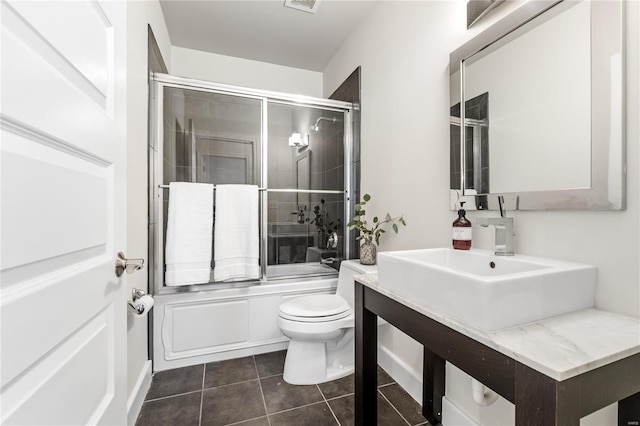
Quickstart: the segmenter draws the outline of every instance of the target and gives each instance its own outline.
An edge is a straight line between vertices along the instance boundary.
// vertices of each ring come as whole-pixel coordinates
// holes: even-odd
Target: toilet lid
[[[308,321],[314,319],[321,320],[339,319],[347,316],[351,313],[351,309],[347,302],[341,297],[337,295],[309,295],[295,298],[282,304],[279,309],[281,315],[285,317],[291,317],[304,318],[303,321]]]

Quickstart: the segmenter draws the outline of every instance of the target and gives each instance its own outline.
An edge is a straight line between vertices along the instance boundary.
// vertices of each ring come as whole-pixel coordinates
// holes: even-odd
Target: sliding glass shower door
[[[156,78],[157,113],[155,129],[158,141],[150,149],[151,218],[150,225],[155,253],[152,257],[157,291],[164,291],[164,252],[169,196],[168,186],[172,182],[196,182],[216,185],[231,184],[251,184],[260,187],[259,247],[262,280],[289,277],[301,277],[335,274],[341,260],[348,257],[346,225],[349,219],[350,155],[349,117],[351,104],[341,102],[310,98],[301,101],[296,97],[269,92],[255,91],[162,75]]]
[[[267,180],[269,189],[267,193],[268,209],[267,216],[268,264],[267,273],[269,277],[295,276],[313,274],[334,273],[344,255],[345,204],[344,111],[274,102],[268,102],[268,133]]]

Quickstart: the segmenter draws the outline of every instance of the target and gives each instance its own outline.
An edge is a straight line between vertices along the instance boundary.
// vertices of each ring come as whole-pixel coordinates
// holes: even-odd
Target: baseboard
[[[422,403],[422,376],[414,370],[384,346],[378,346],[378,363],[412,398],[420,404]],[[480,426],[475,421],[453,403],[450,399],[445,396],[443,402],[442,426]]]
[[[421,404],[422,402],[422,376],[384,346],[378,345],[378,364],[415,400]]]
[[[278,351],[287,349],[288,345],[288,338],[285,342],[263,343],[252,345],[240,346],[236,349],[222,351],[218,351],[202,355],[177,358],[178,359],[167,360],[161,355],[153,360],[153,371],[156,372],[189,366],[208,363],[249,356],[265,353]],[[156,348],[162,355],[162,347]]]
[[[150,387],[152,378],[152,362],[149,360],[145,362],[137,381],[127,402],[127,424],[131,426],[135,424],[142,407],[146,395]]]
[[[442,401],[443,405],[442,422],[442,426],[481,426],[472,419],[463,411],[459,408],[448,398],[444,396]]]

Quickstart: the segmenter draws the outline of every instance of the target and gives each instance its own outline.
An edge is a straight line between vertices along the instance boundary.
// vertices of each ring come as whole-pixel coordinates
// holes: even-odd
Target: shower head
[[[310,127],[310,129],[316,132],[320,130],[320,129],[319,125],[320,121],[325,120],[335,123],[337,120],[337,118],[335,117],[319,117],[316,121],[314,125]]]

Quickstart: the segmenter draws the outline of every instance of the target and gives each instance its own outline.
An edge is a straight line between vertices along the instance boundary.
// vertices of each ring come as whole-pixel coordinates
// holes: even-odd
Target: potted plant
[[[318,240],[317,244],[318,248],[326,249],[329,237],[340,228],[340,217],[335,221],[330,221],[328,212],[325,211],[326,203],[324,199],[320,199],[320,205],[314,206],[314,218],[310,220],[310,223],[315,225],[318,233]]]
[[[366,194],[362,197],[362,201],[355,206],[356,213],[352,220],[347,225],[349,230],[359,230],[359,235],[356,239],[362,241],[360,248],[360,263],[367,265],[374,265],[376,262],[376,253],[380,238],[386,232],[383,226],[390,223],[395,233],[398,233],[398,224],[407,226],[403,216],[395,217],[391,217],[388,212],[382,221],[376,216],[373,218],[371,227],[365,218],[366,211],[364,207],[371,198],[370,194]]]

